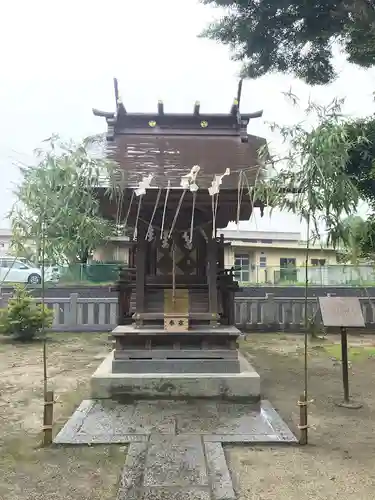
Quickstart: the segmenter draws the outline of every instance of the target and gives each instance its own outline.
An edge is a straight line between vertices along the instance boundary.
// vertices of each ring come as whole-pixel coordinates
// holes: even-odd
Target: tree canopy
[[[230,46],[235,59],[243,62],[243,76],[259,77],[271,72],[291,73],[310,84],[326,84],[336,77],[332,61],[332,50],[335,43],[339,44],[348,55],[348,60],[363,67],[370,67],[375,64],[375,4],[372,0],[287,0],[203,0],[203,3],[225,8],[224,13],[220,20],[212,23],[204,32],[204,36]]]
[[[357,187],[362,198],[375,210],[375,115],[362,119],[350,122],[347,127],[347,131],[352,140],[352,147],[349,152],[349,157],[346,166],[346,171]],[[355,141],[358,136],[366,137],[366,141]]]
[[[43,230],[45,245],[45,258],[58,263],[65,262],[86,262],[92,250],[111,233],[111,224],[101,217],[97,189],[102,186],[112,167],[111,163],[98,153],[98,148],[101,144],[101,138],[88,138],[79,143],[65,142],[54,136],[47,140],[47,148],[36,151],[37,161],[36,165],[21,168],[22,179],[15,191],[16,201],[10,213],[13,238],[13,247],[17,253],[26,252],[31,243],[36,249],[37,259],[41,261],[41,246]]]
[[[367,137],[360,134],[353,136],[348,132],[349,121],[341,114],[341,101],[334,100],[327,106],[319,106],[311,102],[305,111],[315,125],[307,126],[305,122],[286,127],[275,125],[273,126],[280,134],[287,146],[287,155],[277,153],[269,158],[269,153],[265,150],[262,155],[265,161],[268,161],[272,169],[270,174],[257,182],[254,188],[250,190],[254,199],[260,200],[272,207],[291,212],[302,217],[308,224],[316,239],[322,239],[321,228],[324,226],[328,244],[338,247],[349,235],[344,219],[357,211],[359,199],[359,191],[354,181],[346,170],[352,149],[368,143]],[[292,95],[293,102],[299,101]]]
[[[373,260],[375,256],[375,115],[367,118],[350,122],[347,126],[347,132],[352,140],[352,146],[349,151],[349,156],[345,169],[347,174],[351,179],[358,191],[360,198],[364,200],[369,206],[370,210],[370,214],[366,219],[361,222],[358,218],[351,218],[347,226],[352,244],[349,244],[349,248],[357,247],[355,254],[358,258],[364,257]],[[365,137],[366,140],[359,141],[357,137]]]

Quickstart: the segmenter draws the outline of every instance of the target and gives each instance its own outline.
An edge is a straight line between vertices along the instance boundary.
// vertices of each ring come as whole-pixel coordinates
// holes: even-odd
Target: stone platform
[[[260,379],[259,375],[245,358],[240,353],[238,359],[240,368],[239,372],[231,372],[223,371],[223,373],[198,372],[174,373],[159,372],[149,373],[122,373],[113,372],[114,350],[101,364],[90,379],[92,399],[100,399],[128,397],[148,399],[147,398],[210,398],[233,400],[241,400],[251,402],[256,402],[260,400]],[[139,360],[137,364],[142,367],[143,360]],[[222,362],[224,370],[227,362]],[[205,367],[205,362],[199,362]]]
[[[124,444],[134,442],[145,442],[149,440],[150,435],[183,436],[200,435],[204,442],[243,443],[268,443],[295,442],[295,437],[267,400],[263,400],[260,405],[198,400],[178,400],[136,401],[126,404],[119,403],[111,400],[84,400],[57,436],[54,442],[58,444],[108,444],[115,443]]]
[[[165,400],[153,401],[139,401],[129,404],[122,404],[109,400],[84,400],[53,442],[60,445],[84,445],[121,443],[129,445],[121,477],[117,500],[235,500],[236,497],[222,444],[227,443],[270,444],[288,443],[293,444],[298,441],[267,400],[261,402],[261,406],[226,402],[217,402],[200,400],[178,401]]]

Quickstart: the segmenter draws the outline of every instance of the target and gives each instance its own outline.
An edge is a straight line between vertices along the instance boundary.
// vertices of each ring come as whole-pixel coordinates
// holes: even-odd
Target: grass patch
[[[375,358],[375,347],[369,346],[364,346],[362,347],[358,346],[353,347],[348,347],[348,359],[351,361],[359,361],[363,359],[367,359],[373,357]],[[337,359],[341,359],[341,344],[332,344],[323,346],[323,351],[331,357],[333,357]]]

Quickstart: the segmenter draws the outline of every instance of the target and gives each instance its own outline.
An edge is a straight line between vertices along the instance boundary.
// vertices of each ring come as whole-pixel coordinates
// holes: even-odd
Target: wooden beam
[[[251,119],[258,118],[262,117],[263,113],[263,110],[259,110],[257,111],[246,115],[246,118]]]
[[[146,229],[144,223],[139,223],[138,228],[136,255],[135,262],[136,260],[136,313],[140,313],[144,312],[145,304],[145,286],[146,264],[146,249],[147,243],[145,240],[145,235]]]
[[[238,104],[238,100],[235,98],[232,105],[231,109],[231,113],[234,117],[235,116],[238,114],[238,108],[239,110]]]
[[[242,88],[243,80],[242,77],[239,81],[238,85],[237,94],[237,98],[238,108],[240,108],[240,104],[242,92]]]
[[[124,115],[127,113],[124,105],[120,96],[119,90],[118,87],[118,82],[117,78],[114,78],[114,88],[115,98],[117,113],[119,115]]]
[[[92,111],[94,115],[95,116],[107,118],[114,118],[115,114],[114,112],[107,112],[99,110],[96,108],[92,108]]]
[[[194,105],[194,114],[195,116],[199,116],[200,112],[200,102],[198,101],[196,101]]]
[[[160,115],[164,115],[164,106],[163,101],[159,100],[158,103],[158,114]]]
[[[116,109],[118,104],[119,99],[118,82],[117,78],[115,78],[113,79],[114,85],[114,89],[115,97]]]

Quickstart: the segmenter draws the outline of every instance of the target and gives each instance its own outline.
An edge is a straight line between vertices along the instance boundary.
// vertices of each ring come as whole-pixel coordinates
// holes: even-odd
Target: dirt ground
[[[308,359],[309,369],[308,396],[315,401],[309,406],[309,445],[305,447],[285,447],[263,448],[228,447],[226,452],[240,500],[274,500],[341,499],[366,500],[375,499],[375,337],[363,336],[349,338],[350,352],[350,386],[353,399],[363,402],[363,408],[357,410],[343,409],[334,404],[342,398],[341,374],[339,339],[331,336],[324,341],[310,342]],[[262,377],[262,390],[264,397],[270,400],[293,431],[297,433],[299,408],[295,405],[303,388],[303,336],[264,335],[249,335],[241,347],[252,356],[252,362]]]
[[[43,407],[42,397],[43,385],[42,345],[38,343],[23,345],[0,344],[0,370],[1,375],[0,398],[0,500],[110,500],[115,499],[120,472],[125,459],[126,449],[119,447],[40,448]],[[88,396],[87,381],[100,361],[98,357],[110,349],[107,341],[108,335],[73,335],[61,334],[53,336],[53,340],[48,346],[48,362],[51,388],[59,400],[55,406],[56,429],[60,428],[80,402]]]
[[[309,408],[309,445],[305,447],[256,447],[233,446],[225,448],[240,500],[269,500],[342,499],[375,499],[375,386],[374,382],[375,354],[375,337],[350,337],[350,379],[352,396],[365,404],[361,410],[350,410],[337,407],[334,402],[341,399],[342,392],[340,364],[334,359],[340,357],[336,338],[312,342],[309,346],[309,395],[314,401]],[[69,447],[44,449],[40,447],[42,419],[42,344],[15,345],[0,342],[0,500],[111,500],[115,498],[120,472],[125,459],[126,447]],[[297,432],[298,415],[297,400],[303,388],[303,336],[269,335],[250,335],[241,347],[248,352],[262,377],[263,396],[270,400],[293,430]],[[59,402],[55,405],[56,431],[60,428],[76,407],[88,394],[88,380],[101,359],[110,348],[107,335],[90,334],[54,335],[48,346],[48,362],[51,388],[55,390]]]

